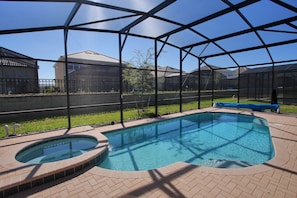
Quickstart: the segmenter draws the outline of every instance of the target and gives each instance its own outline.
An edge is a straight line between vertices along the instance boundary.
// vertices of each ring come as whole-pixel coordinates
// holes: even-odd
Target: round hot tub
[[[15,157],[17,161],[30,164],[40,164],[58,161],[67,159],[75,157],[87,152],[93,149],[97,146],[98,142],[95,138],[84,136],[69,136],[71,137],[66,137],[54,139],[31,145],[23,149],[17,153],[16,157]]]

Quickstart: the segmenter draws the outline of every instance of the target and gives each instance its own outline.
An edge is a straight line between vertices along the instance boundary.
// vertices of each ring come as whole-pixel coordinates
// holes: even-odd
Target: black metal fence
[[[41,79],[37,80],[27,79],[20,79],[0,78],[0,94],[17,94],[40,93],[57,93],[62,92],[60,93],[66,92],[66,85],[65,80],[49,79]],[[119,81],[107,81],[101,82],[103,81],[80,80],[69,80],[69,91],[72,93],[80,93],[84,92],[88,93],[91,92],[108,92],[119,91]]]
[[[40,91],[39,80],[25,79],[16,79],[4,78],[0,78],[0,93],[3,94],[18,94],[35,93],[39,93]]]
[[[66,92],[66,81],[62,79],[63,80],[53,79],[41,79],[37,80],[25,79],[14,79],[0,78],[0,94],[16,94],[39,93],[62,93]],[[102,92],[119,92],[120,86],[119,81],[113,80],[107,80],[103,81],[99,80],[69,80],[68,83],[70,93],[79,93]],[[176,78],[168,80],[165,79],[158,83],[158,91],[178,91],[180,87],[179,84],[179,78]],[[216,83],[212,86],[211,77],[210,78],[201,82],[201,90],[210,90],[213,88],[216,90],[222,90],[234,85],[228,85],[228,81],[221,80],[220,83]],[[200,89],[198,83],[199,83],[198,79],[194,79],[193,75],[189,78],[183,77],[182,87],[183,91],[191,91]],[[151,91],[155,88],[153,78],[151,82],[151,89],[143,89],[138,87],[134,87],[127,82],[123,81],[123,92],[140,91],[145,91],[143,92]]]
[[[259,99],[269,99],[271,96],[273,88],[277,90],[277,95],[280,103],[293,104],[297,104],[297,71],[284,71],[275,73],[274,80],[274,85],[272,85],[272,72],[243,74],[240,76],[239,89],[240,98]],[[64,79],[41,79],[37,80],[25,79],[18,79],[0,78],[0,94],[17,94],[40,93],[65,93],[66,84]],[[192,75],[189,77],[183,75],[182,90],[185,91],[193,91],[201,89],[202,90],[221,90],[238,89],[238,79],[221,79],[216,81],[211,75],[202,77],[200,82],[197,75]],[[116,78],[108,80],[69,80],[68,84],[70,93],[113,92],[119,92],[120,83]],[[158,79],[158,91],[178,91],[180,88],[180,78],[175,76],[170,78]],[[133,88],[128,82],[123,82],[123,92],[130,93]],[[152,87],[154,90],[154,80],[152,80]],[[147,90],[140,90],[145,92]]]

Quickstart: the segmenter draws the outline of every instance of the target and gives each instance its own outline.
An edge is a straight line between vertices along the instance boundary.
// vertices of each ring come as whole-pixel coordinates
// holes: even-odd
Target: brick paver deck
[[[97,167],[92,167],[83,172],[79,172],[61,179],[38,186],[14,195],[12,197],[129,197],[218,197],[278,197],[276,198],[286,197],[297,198],[297,120],[296,116],[289,116],[280,114],[210,108],[192,112],[213,111],[217,111],[253,114],[264,118],[268,121],[276,152],[275,158],[261,165],[237,169],[224,169],[201,167],[191,165],[181,162],[155,170],[134,172],[123,172],[107,170]],[[1,180],[6,170],[6,169],[0,166],[0,182],[6,182]],[[109,130],[117,125],[100,128],[96,130]],[[143,120],[133,123],[146,122],[149,120]],[[1,140],[2,144],[7,140]],[[182,114],[176,114],[171,116],[176,116]],[[35,138],[32,134],[31,138]],[[2,148],[0,148],[0,156],[1,152]],[[126,125],[133,124],[132,122]]]

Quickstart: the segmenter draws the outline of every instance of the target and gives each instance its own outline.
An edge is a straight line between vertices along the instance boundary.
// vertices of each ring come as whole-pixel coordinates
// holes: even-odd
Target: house
[[[236,89],[238,88],[238,69],[233,70],[216,67],[216,66],[209,65],[207,66],[203,66],[200,68],[200,75],[201,79],[200,82],[200,86],[202,90],[211,90],[213,86],[214,90]],[[189,88],[192,89],[198,89],[199,79],[199,70],[195,68],[195,70],[189,73],[188,75],[189,75],[187,83]],[[246,66],[240,68],[240,73],[241,73],[247,70]],[[212,80],[214,80],[214,82],[212,85]]]
[[[203,66],[200,68],[200,75],[201,79],[199,82],[199,71],[197,68],[191,72],[182,72],[182,90],[197,90],[200,82],[200,86],[202,90],[211,90],[213,85],[212,84],[212,75],[214,70],[214,89],[218,90],[225,89],[230,89],[237,88],[238,70],[234,70],[224,69],[214,66]],[[178,90],[180,85],[180,70],[167,66],[165,67],[158,67],[158,78],[159,90],[167,91],[171,91]],[[241,67],[241,72],[246,70]]]
[[[169,91],[176,90],[176,89],[178,86],[179,85],[175,82],[179,82],[179,80],[180,70],[169,66],[158,66],[157,68],[158,86],[158,90],[165,91]],[[153,76],[155,76],[153,70]]]
[[[119,75],[119,60],[90,50],[80,52],[67,55],[68,63],[68,74],[69,86],[70,92],[101,92],[118,91],[120,86]],[[65,65],[65,57],[61,56],[58,60],[56,64],[54,65],[56,85],[61,91],[65,91],[65,86],[64,82],[66,74]],[[126,63],[123,63],[123,68],[126,67]]]
[[[2,94],[12,94],[35,93],[39,93],[38,76],[38,70],[39,66],[38,65],[37,60],[27,56],[11,50],[7,49],[3,47],[0,47],[0,92]]]

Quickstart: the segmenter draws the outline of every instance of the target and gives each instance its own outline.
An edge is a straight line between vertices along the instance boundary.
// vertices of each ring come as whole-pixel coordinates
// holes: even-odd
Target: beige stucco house
[[[69,87],[71,92],[101,92],[118,91],[120,86],[119,79],[119,60],[96,52],[89,50],[71,54],[68,55],[68,73]],[[64,85],[66,73],[65,64],[65,57],[61,55],[56,64],[54,64],[56,85],[61,91],[65,90]],[[126,63],[123,63],[123,68],[126,67]]]

